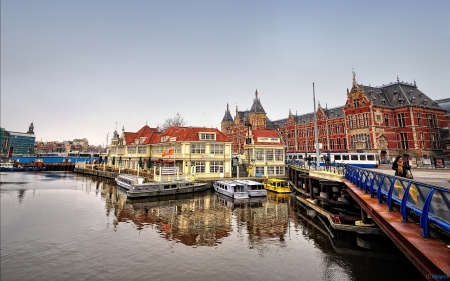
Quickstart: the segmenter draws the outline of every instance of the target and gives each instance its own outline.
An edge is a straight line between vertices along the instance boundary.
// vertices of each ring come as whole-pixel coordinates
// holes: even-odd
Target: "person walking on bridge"
[[[392,169],[395,170],[395,176],[402,177],[406,178],[407,172],[407,170],[410,170],[411,168],[406,160],[405,162],[401,156],[397,156],[394,161],[392,165]]]

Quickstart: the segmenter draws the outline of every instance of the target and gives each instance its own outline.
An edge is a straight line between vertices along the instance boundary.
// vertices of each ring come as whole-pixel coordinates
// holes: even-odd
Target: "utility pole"
[[[318,133],[317,120],[316,109],[315,94],[314,81],[313,83],[313,93],[314,111],[314,128],[315,136],[316,154],[316,169],[319,170],[320,168],[320,152],[318,138]]]

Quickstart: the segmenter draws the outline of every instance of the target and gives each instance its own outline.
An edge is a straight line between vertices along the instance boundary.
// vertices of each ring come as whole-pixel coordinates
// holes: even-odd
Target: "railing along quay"
[[[448,240],[450,232],[450,189],[432,185],[418,181],[394,176],[377,171],[351,166],[346,166],[343,182],[348,186],[348,192],[355,200],[372,218],[379,226],[426,277],[435,276],[450,276],[450,246]],[[419,223],[412,223],[416,217]]]

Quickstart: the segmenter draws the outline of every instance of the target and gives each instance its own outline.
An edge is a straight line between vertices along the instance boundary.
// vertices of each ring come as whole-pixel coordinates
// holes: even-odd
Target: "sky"
[[[270,121],[287,118],[289,113],[306,114],[314,111],[313,82],[316,102],[329,108],[345,105],[347,88],[352,88],[352,70],[359,84],[378,86],[399,80],[410,83],[416,81],[417,87],[433,100],[449,98],[450,64],[450,0],[424,1],[253,1],[249,0],[205,1],[179,1],[53,0],[1,0],[1,126],[8,131],[25,132],[32,121],[37,141],[59,141],[87,138],[91,145],[103,145],[110,142],[114,130],[136,132],[145,125],[155,127],[180,113],[187,126],[219,128],[228,103],[233,118],[237,107],[241,111],[251,109],[256,90]]]

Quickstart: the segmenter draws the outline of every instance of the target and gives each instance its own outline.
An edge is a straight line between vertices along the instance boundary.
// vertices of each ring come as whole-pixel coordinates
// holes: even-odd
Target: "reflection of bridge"
[[[435,275],[450,276],[450,250],[449,246],[450,228],[450,189],[412,180],[405,179],[382,173],[382,170],[371,170],[348,166],[344,175],[339,175],[322,171],[312,171],[289,165],[289,178],[295,189],[304,195],[297,198],[315,209],[323,208],[321,215],[328,214],[331,226],[336,230],[341,222],[351,224],[352,218],[347,215],[333,215],[331,210],[335,209],[353,211],[360,209],[360,221],[352,220],[356,224],[369,226],[372,220],[385,233],[426,277]],[[335,190],[340,192],[338,197],[333,196]],[[356,205],[357,209],[351,209],[350,205]]]

